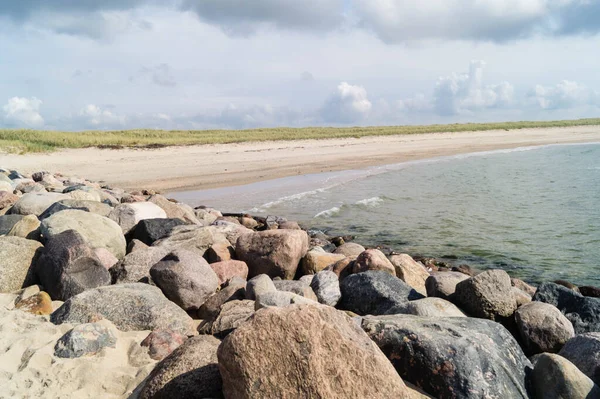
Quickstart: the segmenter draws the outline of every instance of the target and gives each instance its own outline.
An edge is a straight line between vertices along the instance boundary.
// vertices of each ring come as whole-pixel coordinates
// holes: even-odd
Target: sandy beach
[[[337,171],[473,152],[552,144],[600,142],[600,126],[583,126],[578,127],[505,131],[467,132],[374,137],[351,139],[306,140],[177,147],[154,149],[127,149],[113,150],[96,148],[64,150],[52,153],[19,155],[15,154],[0,154],[0,166],[30,172],[42,170],[80,176],[129,189],[144,188],[169,192],[205,189],[241,185],[277,178],[312,173]]]

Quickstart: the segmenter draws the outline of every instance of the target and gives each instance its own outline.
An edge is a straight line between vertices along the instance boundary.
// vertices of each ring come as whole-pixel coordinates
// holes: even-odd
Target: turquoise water
[[[354,234],[357,242],[369,245],[383,245],[414,255],[434,256],[456,264],[465,263],[478,268],[501,268],[530,282],[565,279],[577,284],[600,285],[600,144],[552,146],[474,154],[357,171],[283,179],[251,186],[206,192],[184,193],[175,196],[194,205],[201,203],[225,210],[244,210],[252,213],[281,215],[330,234]]]

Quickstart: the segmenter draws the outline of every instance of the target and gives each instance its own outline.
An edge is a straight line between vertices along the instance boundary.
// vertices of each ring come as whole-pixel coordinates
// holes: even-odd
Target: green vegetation
[[[88,147],[109,148],[135,147],[146,148],[179,145],[217,144],[277,140],[321,139],[392,135],[400,135],[426,133],[504,130],[531,128],[566,127],[592,125],[600,125],[600,119],[579,119],[581,120],[487,123],[478,123],[441,125],[407,126],[354,127],[342,128],[320,127],[296,128],[280,128],[236,130],[167,131],[144,129],[121,131],[93,131],[71,132],[16,129],[0,129],[0,150],[7,152],[45,152],[63,148],[84,148]]]

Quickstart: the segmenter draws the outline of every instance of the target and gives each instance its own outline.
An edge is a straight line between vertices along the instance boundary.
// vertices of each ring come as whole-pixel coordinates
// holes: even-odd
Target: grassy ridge
[[[46,152],[64,148],[84,148],[89,147],[110,148],[133,147],[155,147],[179,145],[216,144],[277,140],[321,139],[392,135],[400,135],[426,133],[507,130],[528,128],[569,127],[573,126],[600,125],[600,119],[549,121],[452,124],[446,125],[400,126],[361,127],[334,128],[328,127],[252,129],[246,130],[228,130],[170,131],[143,129],[120,131],[93,131],[71,132],[16,129],[0,129],[0,151],[24,153],[29,152]]]

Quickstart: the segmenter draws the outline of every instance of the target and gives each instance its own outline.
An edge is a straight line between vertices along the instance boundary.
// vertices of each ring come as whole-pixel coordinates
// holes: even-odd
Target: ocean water
[[[563,278],[579,285],[589,284],[600,286],[600,144],[549,146],[463,155],[354,171],[303,176],[276,180],[235,188],[171,194],[177,198],[193,205],[205,204],[226,211],[244,211],[259,215],[279,215],[333,235],[355,234],[357,242],[369,245],[383,245],[402,252],[439,258],[454,264],[468,264],[479,269],[502,268],[512,275],[533,283]]]

